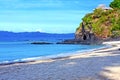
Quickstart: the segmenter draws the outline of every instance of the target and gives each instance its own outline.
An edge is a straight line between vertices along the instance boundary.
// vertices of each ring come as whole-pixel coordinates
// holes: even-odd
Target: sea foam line
[[[93,51],[101,49],[109,48],[113,46],[110,45],[107,45],[103,46],[99,48],[92,49],[86,50],[82,50],[71,52],[65,53],[61,53],[56,55],[42,56],[36,57],[26,58],[18,59],[11,61],[4,61],[0,62],[0,65],[6,65],[18,63],[25,63],[39,60],[43,60],[53,58],[65,57],[77,54],[83,54]]]

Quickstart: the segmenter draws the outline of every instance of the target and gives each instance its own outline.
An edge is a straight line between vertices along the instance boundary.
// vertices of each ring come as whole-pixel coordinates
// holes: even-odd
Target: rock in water
[[[32,42],[31,44],[41,45],[46,44],[52,44],[54,43],[44,42]]]

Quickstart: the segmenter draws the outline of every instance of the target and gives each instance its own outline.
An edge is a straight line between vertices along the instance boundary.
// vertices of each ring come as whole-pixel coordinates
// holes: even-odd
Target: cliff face
[[[76,39],[82,40],[86,39],[90,40],[88,39],[92,40],[91,39],[89,36],[88,38],[88,35],[92,35],[91,37],[95,36],[94,37],[96,38],[103,39],[111,38],[116,37],[120,37],[120,9],[118,8],[113,9],[109,7],[103,6],[105,5],[100,5],[100,6],[96,8],[93,12],[94,13],[90,13],[86,15],[85,16],[82,20],[83,20],[81,24],[80,22],[80,25],[77,29],[75,35],[76,35]],[[83,26],[83,22],[84,24],[84,29]],[[95,38],[92,38],[93,39]]]

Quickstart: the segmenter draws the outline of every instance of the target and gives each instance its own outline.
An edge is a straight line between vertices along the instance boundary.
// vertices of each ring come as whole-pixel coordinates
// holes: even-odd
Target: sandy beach
[[[6,65],[0,65],[0,80],[120,80],[120,45],[120,41],[113,41],[111,42],[104,42],[104,44],[108,44],[113,45],[113,47],[101,49],[85,53],[81,54],[77,54],[64,57],[55,58],[43,60],[34,61],[32,62],[22,63],[18,63]]]

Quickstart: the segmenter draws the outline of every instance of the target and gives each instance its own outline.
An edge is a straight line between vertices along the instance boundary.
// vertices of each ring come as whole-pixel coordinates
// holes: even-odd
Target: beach
[[[33,62],[17,63],[4,65],[0,65],[0,80],[120,80],[120,45],[120,41],[111,41],[109,42],[105,42],[102,44],[112,45],[112,47],[106,48],[101,49],[88,52],[80,54],[68,55],[70,56],[63,57],[59,57],[42,60],[32,61]]]

